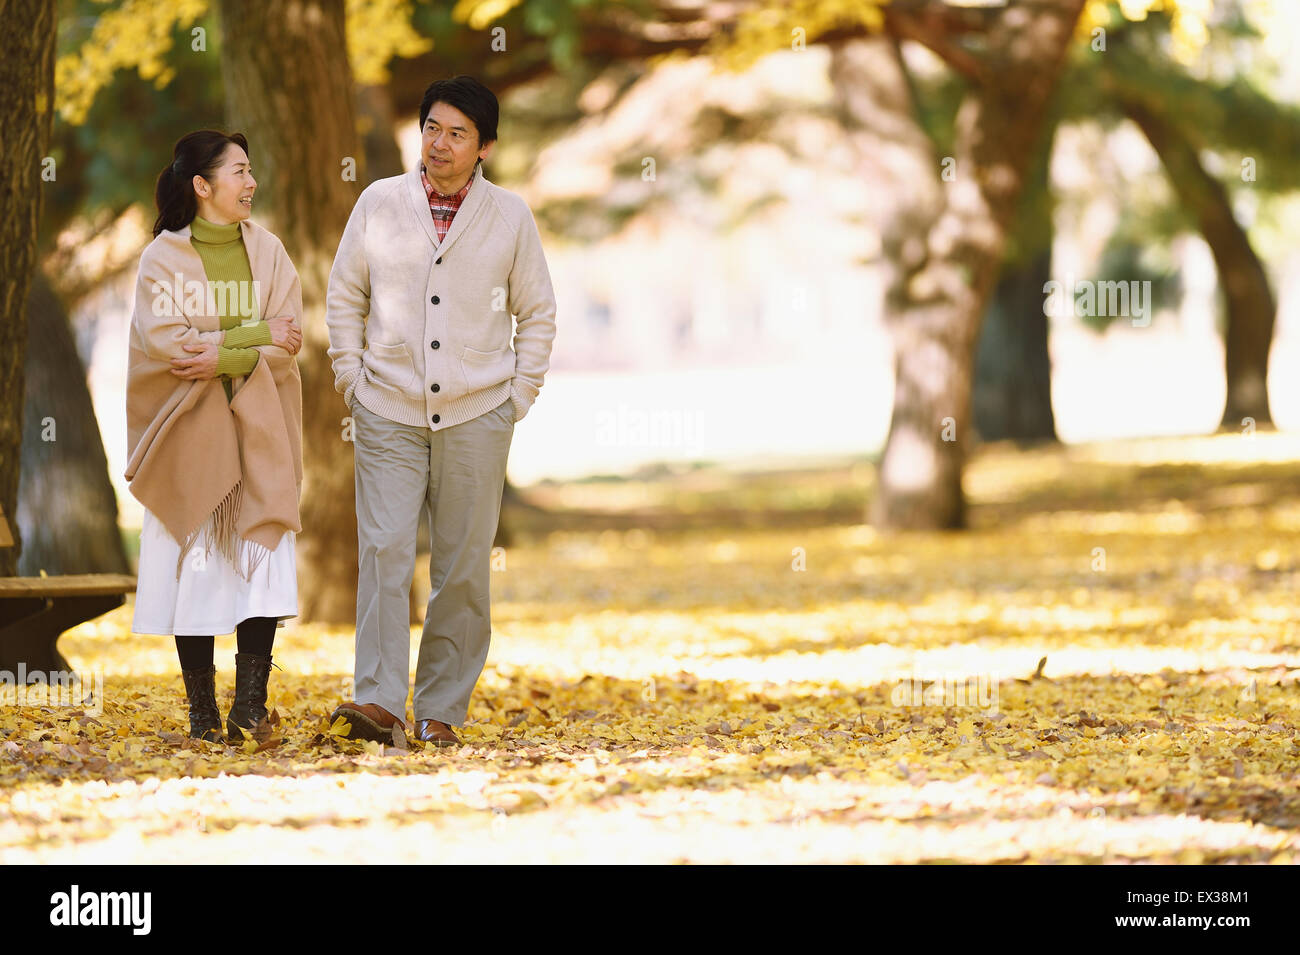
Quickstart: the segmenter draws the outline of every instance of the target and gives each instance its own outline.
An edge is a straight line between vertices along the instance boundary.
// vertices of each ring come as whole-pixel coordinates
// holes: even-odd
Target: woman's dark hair
[[[176,231],[190,224],[197,213],[197,200],[192,184],[193,175],[209,178],[218,167],[228,145],[233,142],[248,153],[248,145],[245,136],[240,133],[227,134],[216,130],[199,130],[185,135],[175,144],[172,161],[158,176],[155,189],[155,199],[158,215],[153,227],[153,234],[156,238],[162,230]]]
[[[420,128],[422,133],[428,116],[435,102],[444,102],[458,109],[473,121],[478,133],[479,149],[486,143],[496,140],[499,115],[499,103],[494,93],[479,81],[467,75],[462,74],[450,79],[436,81],[427,88],[422,99],[420,110]]]

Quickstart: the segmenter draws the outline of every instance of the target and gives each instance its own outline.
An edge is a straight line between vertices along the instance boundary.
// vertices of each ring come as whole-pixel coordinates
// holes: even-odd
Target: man
[[[413,701],[417,738],[443,746],[460,743],[452,727],[465,725],[471,693],[487,658],[490,633],[489,597],[490,553],[498,522],[508,452],[516,422],[524,418],[543,384],[555,331],[555,297],[534,218],[522,198],[484,179],[481,167],[496,141],[499,108],[495,94],[471,77],[459,76],[431,84],[421,101],[421,164],[404,175],[376,181],[364,190],[352,212],[330,273],[326,317],[336,389],[343,394],[353,416],[359,561],[354,699],[335,709],[330,722],[343,716],[353,737],[386,741],[405,722],[409,675],[409,601],[420,509],[427,506],[432,530],[429,599],[419,650]]]

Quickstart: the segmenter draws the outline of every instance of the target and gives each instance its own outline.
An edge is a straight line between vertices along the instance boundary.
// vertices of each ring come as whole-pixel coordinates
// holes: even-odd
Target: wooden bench
[[[0,578],[0,669],[16,676],[22,663],[27,674],[56,672],[71,673],[71,666],[58,650],[57,641],[65,631],[123,605],[127,593],[134,592],[137,583],[133,576],[118,574],[81,574],[52,576]],[[13,541],[8,524],[0,507],[0,547],[13,547]]]

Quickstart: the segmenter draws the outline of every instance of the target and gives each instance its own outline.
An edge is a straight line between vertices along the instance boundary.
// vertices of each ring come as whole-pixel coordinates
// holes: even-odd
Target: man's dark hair
[[[458,109],[473,121],[477,131],[479,148],[497,138],[497,128],[499,116],[499,103],[494,93],[479,81],[470,76],[462,74],[449,79],[435,81],[425,90],[420,109],[420,128],[422,132],[431,109],[437,102],[444,102]]]

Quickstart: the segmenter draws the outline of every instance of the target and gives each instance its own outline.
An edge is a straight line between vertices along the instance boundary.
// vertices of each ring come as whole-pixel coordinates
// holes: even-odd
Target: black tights
[[[249,617],[237,625],[237,652],[270,657],[277,627],[277,619],[270,617]],[[214,636],[176,635],[175,642],[182,669],[201,669],[213,666],[214,648]]]

